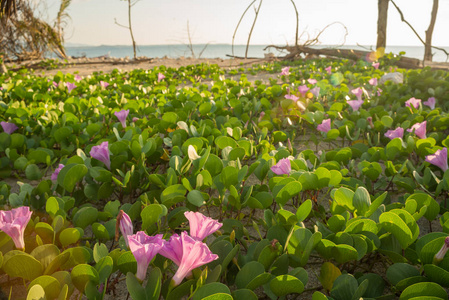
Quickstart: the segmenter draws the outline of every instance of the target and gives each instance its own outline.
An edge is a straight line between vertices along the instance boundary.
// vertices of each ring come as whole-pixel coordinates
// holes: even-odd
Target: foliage
[[[278,75],[285,65],[278,63],[226,70],[207,64],[176,68],[157,67],[152,70],[114,71],[110,74],[97,73],[86,78],[60,73],[52,77],[39,77],[25,70],[0,77],[0,118],[19,127],[14,133],[0,132],[0,174],[1,178],[16,177],[23,181],[15,191],[5,182],[0,182],[0,202],[5,210],[23,205],[30,206],[34,213],[25,233],[25,252],[16,250],[7,234],[0,233],[1,272],[24,279],[30,297],[45,294],[47,298],[67,298],[77,290],[93,300],[113,292],[116,281],[125,280],[133,299],[179,299],[187,295],[195,299],[267,298],[276,299],[312,291],[314,299],[401,298],[448,299],[444,288],[449,287],[449,258],[434,260],[449,233],[447,194],[449,189],[448,172],[426,162],[426,157],[448,145],[448,74],[442,71],[420,70],[397,70],[404,74],[405,84],[369,85],[368,80],[384,75],[383,64],[378,71],[366,62],[320,60],[293,61],[288,75]],[[177,287],[169,283],[176,267],[169,260],[159,255],[151,262],[147,282],[141,283],[135,276],[137,263],[122,237],[116,243],[116,219],[121,209],[129,215],[136,231],[143,230],[150,235],[163,234],[165,239],[189,228],[184,212],[199,211],[223,223],[223,227],[205,242],[218,259],[195,271]],[[427,120],[427,137],[421,139],[405,129],[403,138],[388,139],[383,134],[398,127],[407,128]],[[366,91],[362,107],[355,112],[345,100],[355,98],[351,90],[360,87]],[[422,103],[417,108],[404,106],[411,97],[424,99],[435,97],[438,105],[432,109]],[[277,175],[270,168],[285,157],[290,160],[291,174]],[[106,142],[110,154],[93,159],[91,149]],[[247,74],[271,74],[270,83],[248,81]],[[302,97],[296,89],[302,85],[321,88],[318,97],[307,91]],[[319,132],[316,128],[325,119],[331,119],[331,131]],[[317,264],[320,286],[309,286]],[[129,109],[124,126],[114,113]],[[48,178],[60,164],[64,165],[54,181]],[[296,95],[299,100],[286,99],[286,95]],[[324,71],[331,65],[332,74]],[[429,233],[422,232],[431,224]],[[158,73],[166,76],[158,81]]]

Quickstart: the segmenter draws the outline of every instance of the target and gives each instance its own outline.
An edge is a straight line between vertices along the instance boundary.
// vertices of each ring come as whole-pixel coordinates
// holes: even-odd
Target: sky
[[[188,44],[187,21],[189,24],[192,44],[219,43],[230,44],[239,19],[252,0],[141,0],[132,7],[132,25],[137,45],[180,44]],[[301,41],[305,41],[308,37],[313,37],[328,24],[339,22],[327,29],[320,37],[320,43],[326,45],[330,44],[363,45],[375,45],[377,26],[377,0],[294,0],[299,12]],[[65,41],[69,44],[102,45],[131,45],[130,31],[115,24],[115,18],[119,24],[128,25],[128,6],[126,0],[73,0],[67,11],[71,18],[65,30]],[[259,15],[251,39],[251,44],[261,44],[294,45],[296,22],[295,12],[290,0],[263,0]],[[424,39],[426,30],[429,24],[433,0],[395,0],[407,19]],[[387,29],[387,45],[420,46],[422,45],[409,27],[402,22],[396,9],[390,2]],[[438,14],[433,37],[433,46],[449,46],[449,36],[445,31],[449,26],[449,0],[440,0]],[[245,15],[235,36],[235,44],[246,44],[255,14],[254,6],[260,4],[257,0]],[[38,3],[45,3],[47,8],[47,21],[53,22],[60,5],[59,0],[46,0]],[[347,28],[348,34],[344,40],[345,30],[342,24]]]

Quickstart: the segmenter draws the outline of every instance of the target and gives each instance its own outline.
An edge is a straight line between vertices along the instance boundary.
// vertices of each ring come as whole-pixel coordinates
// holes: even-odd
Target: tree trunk
[[[389,0],[378,0],[378,8],[377,39],[376,48],[385,48],[386,46],[386,38],[387,26],[388,8]]]
[[[434,0],[433,2],[433,6],[431,14],[431,20],[428,29],[426,30],[425,47],[424,61],[432,61],[432,54],[431,50],[432,38],[434,28],[436,21],[437,14],[438,10],[439,0]]]
[[[136,59],[136,45],[135,40],[133,34],[131,20],[131,11],[132,5],[131,0],[128,0],[128,9],[129,29],[132,40],[133,49],[134,59]]]

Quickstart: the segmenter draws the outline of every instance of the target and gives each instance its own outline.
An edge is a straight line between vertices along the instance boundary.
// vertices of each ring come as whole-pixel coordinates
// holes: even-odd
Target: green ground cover
[[[380,69],[365,61],[330,60],[322,59],[258,65],[227,70],[205,64],[176,68],[158,67],[152,70],[115,71],[110,74],[97,73],[86,77],[60,73],[51,77],[39,76],[28,69],[0,76],[0,119],[3,129],[0,134],[0,223],[0,273],[5,291],[25,288],[28,298],[66,299],[81,293],[91,299],[101,299],[124,279],[132,299],[204,299],[282,299],[305,295],[314,299],[448,299],[446,290],[449,286],[449,257],[444,256],[449,246],[449,234],[447,150],[449,143],[449,74],[443,71],[421,70],[395,70],[403,74],[404,83],[377,83],[385,73],[395,71],[393,55],[379,59]],[[219,222],[222,226],[207,238],[195,240],[194,227],[199,226],[186,217],[188,211],[199,212]],[[153,238],[138,241],[148,252],[149,266],[141,274],[141,256],[127,237],[124,218],[128,215],[133,225],[127,235],[141,231]],[[157,253],[156,244],[169,248],[191,263],[190,268],[179,261]],[[21,229],[24,233],[24,249],[16,238]],[[265,80],[248,81],[248,76],[259,76]],[[183,267],[190,271],[178,278]]]

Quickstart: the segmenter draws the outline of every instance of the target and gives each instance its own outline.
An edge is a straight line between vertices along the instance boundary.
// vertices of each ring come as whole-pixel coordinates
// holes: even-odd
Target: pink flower
[[[80,82],[82,79],[82,77],[81,76],[77,74],[78,75],[75,75],[74,79],[76,82]]]
[[[74,83],[66,82],[65,84],[67,88],[69,93],[74,89],[76,88],[76,85]]]
[[[261,121],[265,115],[265,112],[263,111],[259,114],[259,118],[258,122],[262,122]]]
[[[327,119],[323,120],[321,124],[317,126],[317,130],[321,132],[326,132],[326,134],[329,130],[330,132],[331,126],[331,119]]]
[[[435,107],[436,101],[434,97],[429,97],[427,101],[423,102],[424,105],[429,106],[432,110],[436,108]]]
[[[419,107],[420,102],[421,104],[421,99],[416,99],[413,97],[411,98],[405,102],[405,106],[411,108],[412,105],[415,109],[416,109],[420,108]]]
[[[64,164],[60,164],[59,163],[58,168],[57,167],[51,176],[51,180],[57,180],[58,175],[63,168],[64,168]]]
[[[408,132],[413,132],[421,139],[425,139],[426,137],[426,121],[423,122],[414,124],[410,129],[407,129]]]
[[[296,101],[300,98],[292,94],[288,94],[284,96],[287,100],[288,99],[292,100],[296,102]]]
[[[128,235],[128,239],[129,247],[131,251],[137,262],[137,271],[136,276],[139,280],[143,281],[146,276],[148,266],[151,261],[158,252],[162,249],[164,245],[164,241],[162,238],[163,234],[159,234],[155,236],[148,236],[144,231],[140,231],[133,235]]]
[[[298,90],[303,98],[304,96],[305,98],[307,91],[310,89],[305,85],[300,86],[298,88]]]
[[[109,85],[109,83],[104,81],[100,81],[100,86],[103,88],[107,88]]]
[[[446,147],[442,148],[444,149],[438,150],[433,154],[431,155],[427,155],[425,161],[430,163],[434,165],[439,167],[444,172],[448,169],[447,154],[447,149]]]
[[[278,161],[277,164],[271,167],[271,171],[278,175],[282,175],[284,174],[289,175],[291,171],[291,163],[289,159],[287,158],[285,158]]]
[[[289,73],[290,67],[285,67],[283,68],[282,69],[282,70],[280,74],[282,76],[286,76],[290,75],[290,71]]]
[[[140,118],[134,117],[132,118],[132,122],[137,122],[139,119]]]
[[[317,98],[318,98],[320,94],[320,87],[317,86],[313,88],[309,91],[316,97]]]
[[[13,123],[5,122],[1,121],[0,124],[2,127],[4,132],[11,135],[12,133],[18,129],[18,127]]]
[[[369,84],[373,86],[377,86],[378,84],[378,79],[376,78],[372,78],[369,80]]]
[[[382,89],[378,88],[377,92],[377,96],[380,96],[382,92]]]
[[[350,100],[346,102],[352,107],[353,111],[358,111],[361,106],[363,105],[364,101],[362,100]]]
[[[165,77],[165,75],[161,73],[158,73],[158,82],[162,81]]]
[[[171,237],[169,242],[165,242],[163,249],[160,252],[161,255],[170,259],[179,266],[177,271],[173,277],[174,285],[176,286],[180,284],[185,277],[191,273],[191,271],[218,258],[218,255],[212,253],[205,243],[196,240],[189,236],[186,232],[182,232],[180,236]]]
[[[374,61],[372,64],[372,66],[376,69],[378,69],[380,64],[379,62],[375,63]]]
[[[122,111],[114,112],[114,114],[120,122],[123,128],[126,128],[126,119],[129,113],[129,110],[120,110]]]
[[[355,89],[351,90],[351,94],[352,93],[356,96],[358,100],[361,100],[363,92],[364,91],[360,88]]]
[[[446,237],[443,245],[439,251],[440,252],[436,253],[433,259],[433,264],[437,264],[443,260],[446,254],[449,249],[449,236],[447,237]]]
[[[32,213],[28,206],[24,206],[6,211],[0,211],[0,229],[12,238],[17,249],[20,249],[24,250],[25,246],[24,239],[24,232],[27,225],[30,220]]]
[[[110,159],[108,145],[108,141],[106,141],[97,146],[93,146],[90,152],[91,157],[96,159],[104,163],[109,170],[110,168],[110,163],[111,165]]]
[[[201,241],[222,227],[223,224],[217,221],[198,212],[185,212],[184,215],[188,219],[190,227],[190,236],[195,239]]]
[[[313,85],[314,84],[318,83],[317,82],[317,80],[312,78],[308,78],[310,79],[307,79],[308,83]]]
[[[333,67],[329,66],[326,68],[325,69],[329,75],[332,73],[332,68]]]
[[[52,83],[55,88],[58,88],[59,84],[57,82],[53,81]]]
[[[404,133],[404,129],[400,127],[398,127],[394,130],[389,130],[385,133],[385,137],[392,139],[397,138],[402,138]]]
[[[119,215],[118,213],[117,220],[118,226],[127,246],[129,247],[128,236],[134,235],[133,234],[133,225],[131,220],[129,216],[122,210],[120,210]]]

